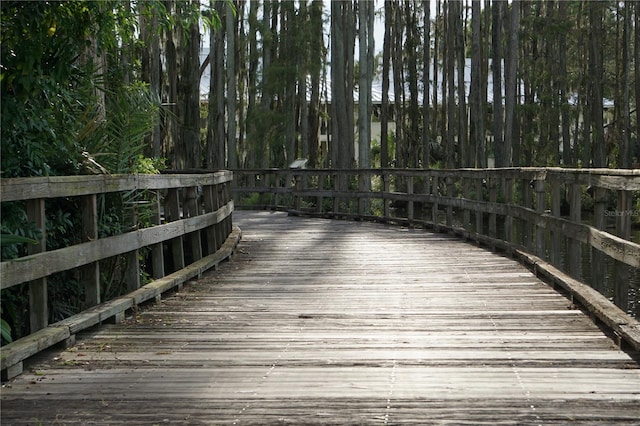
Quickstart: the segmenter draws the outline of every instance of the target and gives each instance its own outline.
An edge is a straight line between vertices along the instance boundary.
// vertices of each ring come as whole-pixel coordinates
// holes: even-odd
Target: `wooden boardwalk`
[[[638,354],[622,352],[580,311],[514,261],[443,235],[366,223],[294,218],[276,212],[235,212],[233,221],[243,229],[243,238],[233,259],[160,303],[143,308],[121,325],[103,325],[78,336],[76,346],[40,355],[21,376],[2,386],[2,425],[18,424],[312,424],[640,424],[640,368]]]

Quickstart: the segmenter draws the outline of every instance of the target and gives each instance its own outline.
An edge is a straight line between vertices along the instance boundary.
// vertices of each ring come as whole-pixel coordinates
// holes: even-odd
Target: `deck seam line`
[[[511,369],[515,376],[519,386],[523,392],[527,402],[537,421],[541,422],[542,420],[537,412],[537,408],[531,399],[531,393],[525,386],[521,376],[519,372],[515,361],[510,350],[507,350],[506,353]],[[485,300],[482,301],[486,309],[487,315],[491,322],[496,333],[500,332],[499,331],[497,325],[493,317],[489,311]],[[503,339],[499,339],[501,343],[506,345],[506,343]],[[467,272],[465,269],[465,273],[469,277]],[[541,423],[538,424],[541,426]]]

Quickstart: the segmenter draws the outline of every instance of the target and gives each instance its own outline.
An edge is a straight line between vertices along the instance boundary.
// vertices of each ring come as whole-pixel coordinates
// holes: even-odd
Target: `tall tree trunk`
[[[371,121],[372,101],[371,97],[373,74],[373,61],[374,41],[373,34],[374,12],[374,3],[371,1],[360,1],[358,5],[359,21],[359,86],[358,123],[359,168],[371,168],[371,162],[370,155],[371,147]]]
[[[623,131],[620,142],[618,168],[631,168],[631,118],[630,103],[631,67],[631,23],[632,7],[629,0],[624,1],[624,14],[622,56],[623,78],[623,97],[622,101],[623,109],[622,113]],[[640,66],[636,63],[636,67]]]
[[[492,21],[492,62],[493,96],[493,121],[494,153],[495,165],[498,167],[506,167],[507,163],[504,143],[503,120],[502,67],[502,9],[504,2],[500,0],[494,0],[491,5]]]
[[[180,89],[178,94],[181,125],[180,140],[176,147],[182,146],[185,152],[183,168],[199,168],[202,164],[202,144],[200,136],[200,74],[199,70],[200,34],[198,22],[192,22],[186,30],[188,34],[181,67],[181,74]],[[192,9],[186,13],[193,13]],[[181,164],[176,165],[180,168]]]
[[[320,119],[320,80],[324,54],[322,41],[323,37],[322,30],[322,10],[323,4],[321,0],[314,0],[311,5],[310,18],[310,47],[309,52],[311,83],[309,111],[309,167],[317,167],[320,163],[320,158],[318,134]]]
[[[414,2],[409,1],[405,3],[405,12],[406,38],[405,36],[407,63],[407,79],[409,91],[409,109],[407,114],[408,122],[407,131],[405,135],[406,141],[406,165],[413,168],[418,167],[420,158],[419,151],[419,143],[420,138],[419,134],[420,116],[418,97],[418,42],[419,36],[416,34],[418,26],[417,13]]]
[[[470,102],[470,146],[473,150],[473,154],[470,158],[471,162],[467,166],[478,167],[484,167],[484,121],[483,100],[482,91],[483,87],[482,80],[483,75],[482,70],[481,19],[480,0],[473,0],[472,5],[472,22],[471,71]]]
[[[157,6],[149,3],[144,3],[139,7],[143,8],[140,14],[140,37],[145,47],[142,51],[141,66],[142,64],[142,80],[148,83],[151,92],[158,100],[162,99],[160,80],[162,67],[160,53],[160,43]],[[157,158],[162,156],[161,144],[162,140],[161,128],[159,123],[155,125],[150,140],[150,144],[146,151],[149,156]]]
[[[332,100],[331,104],[332,112],[331,120],[332,124],[332,167],[343,168],[351,168],[354,162],[353,92],[353,44],[354,40],[348,26],[353,22],[353,12],[352,3],[345,1],[331,3],[331,70]]]
[[[465,32],[463,15],[462,2],[455,2],[455,36],[456,40],[455,44],[457,68],[456,77],[457,75],[457,99],[458,103],[457,114],[458,127],[457,131],[458,139],[458,148],[459,156],[456,166],[466,167],[470,165],[470,151],[468,143],[467,102],[465,75],[465,47],[464,36]]]
[[[225,100],[224,69],[225,63],[224,56],[224,28],[217,31],[212,31],[210,35],[211,63],[211,71],[209,98],[209,105],[207,135],[207,164],[209,168],[218,169],[223,169],[226,165],[226,151],[225,122],[224,118],[225,108]],[[212,8],[214,6],[223,20],[225,6],[223,1],[217,0],[212,0]]]
[[[519,49],[518,45],[519,37],[518,38],[520,15],[520,0],[513,0],[510,18],[510,23],[509,40],[506,59],[505,69],[506,73],[505,92],[505,125],[504,162],[505,166],[510,166],[514,165],[513,147],[516,131],[516,110],[518,89],[517,76],[517,71],[518,53]]]
[[[392,22],[391,18],[392,8],[392,2],[389,0],[384,0],[384,21],[385,27],[383,43],[382,83],[381,116],[381,168],[385,168],[389,166],[389,149],[388,138],[389,132],[388,128],[389,114],[389,79],[391,55],[392,33]]]
[[[445,7],[446,19],[445,35],[446,43],[445,52],[446,50],[446,66],[444,71],[443,80],[446,75],[447,85],[447,116],[446,121],[447,125],[446,160],[446,167],[450,169],[454,168],[457,163],[455,158],[456,132],[456,123],[455,78],[455,47],[456,39],[455,35],[456,19],[455,6],[456,2],[447,2]]]
[[[603,114],[604,114],[603,101],[603,71],[604,67],[603,58],[603,10],[606,4],[598,1],[588,2],[590,30],[589,44],[590,48],[589,61],[589,68],[590,86],[592,90],[591,96],[589,96],[590,110],[592,118],[593,150],[593,167],[606,167],[605,148]]]
[[[227,102],[227,163],[226,167],[233,169],[238,168],[237,143],[236,127],[237,109],[237,94],[236,89],[237,85],[236,72],[236,22],[232,5],[227,3],[225,12],[226,26],[226,52]]]
[[[640,3],[635,1],[634,6],[635,17],[634,32],[635,36],[634,47],[634,65],[635,63],[634,72],[635,87],[636,123],[635,129],[636,139],[636,146],[640,148]],[[631,166],[635,168],[640,168],[640,152],[637,152],[637,157],[635,157],[635,163]]]
[[[260,137],[256,129],[257,113],[257,77],[259,57],[259,53],[257,40],[258,20],[257,16],[259,3],[258,1],[249,1],[249,12],[248,21],[249,25],[248,48],[247,97],[247,110],[246,114],[247,118],[246,122],[247,146],[247,159],[246,163],[249,168],[255,168],[259,167],[258,151],[259,153]]]
[[[558,63],[559,68],[558,79],[561,114],[562,138],[562,162],[564,166],[572,167],[576,166],[575,158],[572,154],[570,131],[570,123],[567,87],[568,76],[567,73],[567,38],[565,32],[561,32],[559,36],[558,54],[559,52]],[[559,22],[567,22],[568,19],[567,14],[568,2],[564,1],[560,1],[558,6]]]
[[[430,55],[431,49],[430,26],[430,1],[422,1],[423,10],[423,77],[422,81],[423,85],[423,99],[422,108],[423,112],[422,129],[422,167],[426,169],[430,168],[431,161],[430,159],[431,155],[430,126],[430,100],[429,96],[430,92]]]
[[[166,141],[165,143],[168,156],[172,159],[172,167],[177,168],[175,143],[179,138],[179,128],[176,118],[178,115],[177,107],[178,63],[178,58],[174,38],[174,29],[165,29],[165,50],[167,83],[167,92],[166,100],[170,114],[165,124],[166,130]],[[168,13],[174,13],[175,0],[164,0],[164,7]]]

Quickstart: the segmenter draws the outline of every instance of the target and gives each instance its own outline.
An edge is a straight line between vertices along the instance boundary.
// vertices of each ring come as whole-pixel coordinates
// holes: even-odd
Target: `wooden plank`
[[[580,423],[635,424],[640,415],[640,369],[636,354],[622,351],[582,311],[516,262],[442,234],[376,224],[294,218],[273,212],[234,212],[234,221],[243,228],[243,239],[233,259],[153,306],[141,307],[121,324],[106,325],[78,334],[76,347],[35,358],[23,375],[4,385],[2,396],[2,423],[39,422],[156,424],[170,422],[197,424],[379,424],[422,423],[485,424],[549,424]]]
[[[229,171],[219,171],[213,173],[197,174],[149,175],[107,175],[75,176],[61,176],[0,179],[0,202],[5,202],[22,200],[80,196],[121,191],[130,191],[136,189],[161,189],[186,187],[196,185],[215,185],[230,182],[233,178],[233,173]]]

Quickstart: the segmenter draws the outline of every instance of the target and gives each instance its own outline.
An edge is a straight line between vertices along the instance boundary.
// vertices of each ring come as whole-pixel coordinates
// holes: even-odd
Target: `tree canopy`
[[[488,164],[638,167],[638,99],[640,95],[638,23],[640,6],[634,1],[489,0],[445,1],[252,1],[158,0],[143,2],[124,0],[93,2],[75,0],[64,2],[2,1],[1,12],[2,177],[133,171],[141,155],[166,159],[171,168],[283,167],[299,157],[308,158],[310,166],[481,167]],[[378,30],[374,42],[374,12]]]

